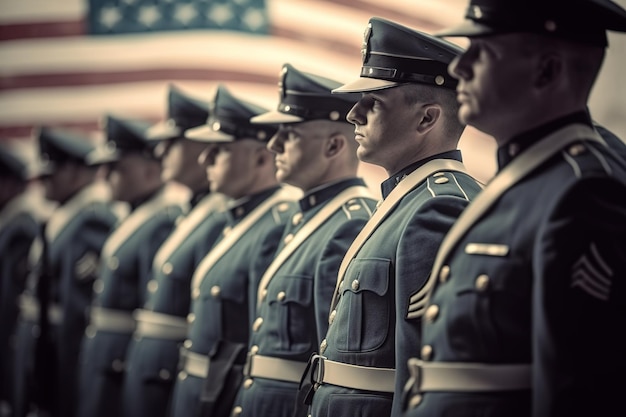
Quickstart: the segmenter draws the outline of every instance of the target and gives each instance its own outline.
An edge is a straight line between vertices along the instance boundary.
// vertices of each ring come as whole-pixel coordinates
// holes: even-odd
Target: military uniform
[[[224,212],[226,197],[218,193],[209,193],[199,197],[188,214],[178,222],[172,234],[167,238],[154,257],[146,301],[142,309],[135,312],[135,317],[138,323],[128,350],[126,376],[123,391],[123,414],[130,417],[151,416],[166,416],[177,369],[180,348],[187,333],[187,316],[189,312],[191,278],[197,265],[220,235],[226,220]],[[164,141],[182,138],[186,129],[203,124],[208,116],[208,103],[197,101],[171,87],[168,99],[168,120],[152,127],[148,133],[151,139]]]
[[[39,234],[41,226],[49,217],[53,206],[45,201],[34,188],[28,188],[13,196],[0,207],[0,350],[0,402],[3,404],[0,413],[5,409],[10,410],[15,342],[14,331],[19,312],[18,298],[24,289],[28,271],[28,253],[33,241]],[[36,174],[29,166],[27,158],[16,149],[0,144],[0,177],[26,185]]]
[[[110,191],[106,183],[95,181],[79,190],[56,208],[45,225],[43,233],[32,245],[30,255],[31,270],[24,293],[20,297],[20,319],[18,331],[15,384],[16,395],[15,412],[18,417],[25,414],[31,401],[55,415],[69,416],[74,406],[78,348],[81,336],[84,330],[85,310],[90,301],[92,283],[103,243],[118,221],[118,213],[112,205]],[[68,131],[43,128],[37,134],[41,156],[47,163],[46,173],[51,174],[60,165],[70,160],[87,165],[98,165],[106,161],[98,157],[98,148],[91,144],[86,139]]]
[[[123,382],[127,348],[135,327],[135,320],[131,313],[144,304],[154,256],[159,247],[171,232],[178,217],[186,212],[189,194],[178,185],[166,183],[141,203],[133,205],[132,211],[107,239],[103,248],[99,274],[93,285],[94,296],[90,311],[90,318],[81,347],[80,394],[78,413],[81,417],[120,415],[121,390]],[[144,135],[149,124],[145,122],[108,116],[106,130],[108,141],[119,152],[143,152],[152,153],[155,143],[149,143]]]
[[[362,180],[357,177],[328,184],[320,185],[307,192],[300,201],[300,211],[293,215],[283,233],[275,259],[262,276],[257,296],[257,308],[249,344],[248,359],[243,382],[232,415],[248,415],[289,416],[293,415],[298,386],[308,360],[325,334],[328,326],[328,307],[334,288],[339,265],[349,245],[370,216],[376,203]],[[340,86],[338,82],[299,71],[287,63],[283,68],[281,83],[281,100],[277,112],[269,112],[251,119],[253,123],[278,123],[289,124],[315,120],[345,121],[346,115],[356,100],[347,95],[331,96],[331,90]]]
[[[383,201],[347,251],[339,270],[337,285],[331,306],[329,330],[320,344],[318,354],[312,358],[303,389],[307,401],[311,403],[310,415],[315,417],[338,416],[382,416],[391,414],[394,391],[399,391],[408,377],[407,372],[396,368],[419,338],[419,326],[421,315],[421,297],[437,248],[447,231],[472,198],[481,190],[480,185],[464,171],[459,150],[429,156],[402,169],[382,184]],[[379,18],[371,18],[366,31],[363,50],[364,61],[360,79],[339,88],[336,92],[365,92],[394,87],[401,83],[410,82],[455,89],[455,82],[447,73],[447,64],[460,52],[459,48],[427,35]]]
[[[232,397],[239,381],[249,335],[250,319],[256,303],[257,274],[253,271],[257,266],[253,255],[262,239],[277,228],[281,231],[295,209],[292,192],[282,187],[274,187],[228,203],[227,222],[221,237],[198,266],[192,278],[189,328],[181,355],[181,370],[175,384],[172,405],[172,416],[215,415],[220,412],[219,407],[227,407],[220,411],[228,413],[232,398],[225,404],[217,404],[218,409],[213,410],[215,395],[226,392]],[[266,110],[232,96],[226,88],[220,85],[215,96],[215,107],[207,126],[191,129],[186,133],[186,137],[209,141],[231,141],[254,137],[266,142],[275,132],[274,126],[252,126],[248,120]]]
[[[407,394],[407,416],[553,416],[622,415],[626,412],[621,397],[625,387],[622,376],[626,370],[626,344],[619,333],[626,315],[626,256],[625,167],[594,130],[586,112],[582,110],[555,119],[513,137],[498,148],[498,173],[465,211],[442,244],[433,268],[430,294],[423,324],[423,341],[408,364],[414,376]],[[488,17],[497,23],[510,13],[511,2],[493,2],[489,5],[471,3],[468,18],[477,21],[473,32],[466,32],[472,25],[445,33],[474,36],[480,34],[480,26],[497,33]],[[518,14],[521,31],[569,28],[561,24],[565,10],[546,16],[541,8],[530,16]],[[590,10],[566,11],[567,16],[585,16],[585,23],[604,22],[589,3]],[[543,19],[553,24],[532,28],[523,25]],[[626,28],[626,10],[613,17]],[[527,3],[514,5],[526,11]],[[596,35],[599,40],[605,32],[602,28]],[[567,5],[582,7],[585,1]],[[577,25],[573,37],[580,35]]]

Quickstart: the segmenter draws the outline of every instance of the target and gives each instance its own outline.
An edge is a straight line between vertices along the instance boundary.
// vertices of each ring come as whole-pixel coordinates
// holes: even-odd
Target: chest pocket
[[[277,285],[270,285],[267,296],[269,306],[267,327],[272,327],[278,337],[275,348],[279,351],[285,351],[299,353],[308,351],[312,345],[316,345],[316,332],[310,330],[315,329],[315,319],[314,312],[311,308],[313,287],[313,280],[311,276],[305,275],[287,275],[274,277]]]
[[[366,258],[362,259],[354,259],[347,270],[340,288],[341,296],[340,302],[337,307],[336,317],[329,331],[329,338],[337,337],[333,342],[341,352],[359,352],[375,350],[383,344],[387,338],[392,319],[394,295],[390,288],[391,275],[390,271],[391,263],[390,259],[374,258]]]
[[[481,354],[490,355],[488,346],[501,346],[503,350],[514,352],[527,345],[524,341],[530,331],[530,306],[528,302],[532,285],[531,280],[532,272],[528,269],[530,264],[519,257],[510,255],[504,256],[466,255],[463,263],[453,264],[446,283],[439,285],[440,296],[433,298],[434,303],[442,302],[440,308],[446,310],[449,331],[449,335],[464,335],[474,332],[474,337],[470,338],[460,337],[451,339],[451,344],[459,350],[472,352],[483,348]],[[472,340],[475,346],[464,346],[466,340]]]

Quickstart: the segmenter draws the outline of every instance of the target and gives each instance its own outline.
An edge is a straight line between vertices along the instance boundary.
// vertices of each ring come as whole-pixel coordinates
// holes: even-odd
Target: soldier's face
[[[53,173],[43,178],[43,182],[45,193],[45,197],[50,200],[59,202],[63,201],[74,191],[73,186],[77,172],[72,164],[68,163],[58,164]]]
[[[163,169],[162,178],[166,181],[176,181],[189,187],[194,190],[208,186],[208,181],[206,175],[205,169],[198,161],[198,157],[206,148],[206,144],[198,142],[182,139],[173,142],[168,149],[163,159]]]
[[[121,201],[130,202],[135,200],[144,194],[147,184],[153,184],[155,179],[149,178],[150,172],[154,169],[150,166],[159,162],[148,159],[141,155],[134,153],[122,155],[119,160],[112,166],[108,177],[111,187],[114,199]]]
[[[215,144],[205,158],[205,163],[210,184],[211,191],[218,192],[235,199],[240,198],[248,194],[248,190],[255,181],[258,145],[255,140],[244,139],[233,142]]]
[[[324,152],[330,133],[327,122],[318,120],[299,123],[287,124],[281,126],[278,132],[268,143],[268,149],[276,154],[275,163],[277,169],[276,174],[278,181],[298,187],[306,191],[320,184],[318,178],[325,172],[325,165]]]
[[[381,166],[390,173],[394,173],[406,166],[407,158],[415,157],[416,149],[416,135],[419,112],[419,105],[408,105],[402,86],[364,93],[361,98],[353,107],[347,116],[347,120],[355,126],[355,139],[359,145],[357,155],[360,160]]]
[[[472,39],[468,48],[463,54],[452,61],[449,67],[450,74],[459,80],[457,91],[457,99],[461,105],[459,111],[459,119],[464,123],[471,125],[488,134],[508,138],[509,134],[525,123],[522,119],[532,106],[533,82],[533,68],[537,61],[530,48],[524,45],[523,36],[519,34],[508,34]]]

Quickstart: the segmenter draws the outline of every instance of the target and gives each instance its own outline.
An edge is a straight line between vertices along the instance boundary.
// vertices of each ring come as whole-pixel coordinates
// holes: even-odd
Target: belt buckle
[[[416,358],[409,358],[407,362],[407,366],[409,370],[410,376],[404,387],[402,397],[402,402],[404,410],[409,410],[415,408],[421,401],[422,397],[421,392],[422,378],[423,374],[422,369],[422,361]]]
[[[315,391],[323,384],[324,374],[324,362],[327,358],[318,354],[314,354],[311,358],[311,382],[313,386],[313,390]]]

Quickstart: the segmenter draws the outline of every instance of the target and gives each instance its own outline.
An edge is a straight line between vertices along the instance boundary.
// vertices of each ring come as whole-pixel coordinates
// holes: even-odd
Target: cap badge
[[[548,32],[552,32],[556,31],[557,27],[556,22],[555,22],[552,20],[548,20],[544,22],[544,27]]]
[[[370,23],[369,22],[365,30],[363,39],[361,52],[362,56],[362,61],[364,62],[368,59],[369,51],[369,40],[371,36],[372,30],[372,24]]]
[[[339,119],[340,115],[341,114],[337,111],[332,111],[329,115],[330,120],[331,120],[335,121]]]
[[[483,17],[483,14],[481,9],[480,6],[475,5],[473,6],[472,7],[472,11],[475,18],[480,19]]]
[[[219,121],[215,121],[217,122],[213,122],[213,124],[211,126],[213,131],[219,131],[221,127],[221,125]]]
[[[440,86],[444,84],[445,80],[444,76],[441,75],[437,75],[434,80],[436,84]]]
[[[264,131],[258,131],[257,134],[257,139],[260,140],[265,140],[267,136],[267,133]]]

